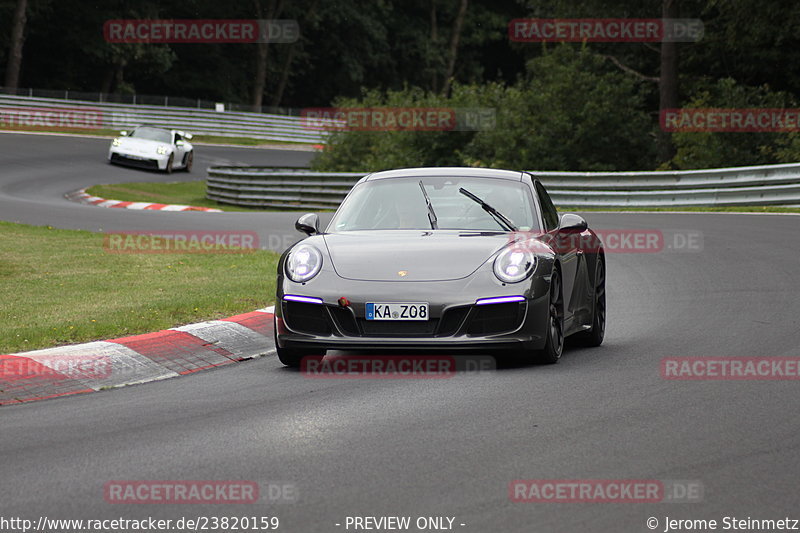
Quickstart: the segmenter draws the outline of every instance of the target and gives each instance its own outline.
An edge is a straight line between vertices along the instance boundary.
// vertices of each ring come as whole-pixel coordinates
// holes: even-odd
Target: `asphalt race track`
[[[800,467],[800,397],[798,381],[672,381],[660,377],[661,358],[680,356],[800,356],[800,216],[703,214],[585,214],[592,228],[662,230],[665,248],[655,253],[608,253],[608,328],[604,345],[595,349],[568,349],[559,365],[502,369],[438,379],[310,379],[268,357],[195,375],[120,389],[0,409],[0,506],[5,516],[65,518],[279,516],[282,532],[345,531],[346,516],[450,516],[459,531],[592,532],[650,532],[645,521],[654,516],[663,532],[665,518],[721,520],[725,517],[778,519],[797,514],[797,484]],[[283,236],[296,214],[141,213],[76,205],[60,198],[67,191],[98,183],[182,178],[111,167],[103,161],[107,140],[1,134],[0,139],[0,219],[96,230],[185,228],[258,229]],[[512,503],[507,490],[515,479],[642,479],[690,481],[703,486],[701,499],[692,503]],[[297,500],[240,505],[130,505],[106,503],[102,487],[110,480],[247,480],[295,487]],[[205,166],[230,161],[252,164],[306,162],[310,154],[198,146],[194,177],[201,177]],[[675,250],[675,235],[701,235],[701,245],[689,250]]]

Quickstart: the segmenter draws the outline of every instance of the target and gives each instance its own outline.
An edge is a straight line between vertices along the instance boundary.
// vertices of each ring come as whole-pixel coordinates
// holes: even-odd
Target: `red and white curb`
[[[147,334],[0,356],[0,405],[8,405],[165,379],[274,353],[273,328],[273,306],[255,311],[223,319],[198,323]]]
[[[141,210],[179,211],[223,212],[219,209],[175,204],[166,204],[112,200],[90,195],[83,189],[71,192],[65,195],[65,198],[80,203],[109,208],[119,208]]]

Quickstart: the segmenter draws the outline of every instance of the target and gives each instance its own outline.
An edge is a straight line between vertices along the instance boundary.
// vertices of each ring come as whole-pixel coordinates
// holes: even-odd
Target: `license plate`
[[[428,309],[428,303],[366,303],[366,320],[428,320],[429,316]]]

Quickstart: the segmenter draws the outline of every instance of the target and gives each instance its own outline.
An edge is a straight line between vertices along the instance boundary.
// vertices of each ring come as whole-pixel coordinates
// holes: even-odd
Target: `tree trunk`
[[[112,92],[112,84],[114,79],[115,73],[115,66],[109,66],[106,70],[101,85],[100,92],[103,93],[108,94]]]
[[[6,68],[4,85],[8,89],[17,89],[19,82],[19,76],[21,68],[24,39],[24,33],[26,22],[27,0],[17,0],[12,26],[11,39],[9,51],[9,56]]]
[[[123,60],[119,60],[121,61],[115,65],[114,79],[112,89],[112,91],[120,92],[124,85],[124,71],[127,61]]]
[[[268,68],[269,46],[269,42],[259,42],[257,45],[257,61],[252,98],[251,102],[253,111],[260,112],[262,106]],[[267,18],[270,20],[277,16],[280,10],[280,0],[269,0],[268,7]],[[262,12],[260,0],[255,0],[256,13],[259,19],[262,19]]]
[[[676,42],[662,42],[660,54],[659,107],[660,112],[666,109],[678,107],[678,55]],[[676,155],[670,132],[661,131],[658,137],[659,144],[658,149],[660,162],[666,162]],[[662,19],[673,19],[679,17],[678,0],[662,0]]]
[[[447,69],[442,90],[442,95],[448,95],[451,85],[454,73],[460,35],[468,4],[468,0],[461,0],[458,13],[453,28],[449,49]]]
[[[255,112],[260,112],[262,107],[263,97],[266,81],[266,76],[268,56],[269,50],[268,43],[257,43],[257,60],[256,71],[252,99],[252,110]]]
[[[291,44],[283,65],[280,80],[275,94],[271,103],[272,107],[278,107],[281,101],[287,84],[291,65],[296,49],[297,43]]]
[[[431,8],[430,13],[430,46],[432,51],[438,52],[438,26],[437,21],[436,0],[430,0],[430,4]],[[434,65],[429,63],[431,70],[431,89],[433,93],[438,92],[438,78],[437,74],[438,66],[438,61],[434,61]],[[430,60],[430,53],[429,55],[429,62]]]
[[[296,42],[291,44],[284,62],[279,83],[271,105],[274,107],[278,107],[283,97],[288,80],[291,66],[297,47],[299,43]],[[305,20],[310,24],[311,24],[318,8],[319,0],[314,0],[305,15]]]

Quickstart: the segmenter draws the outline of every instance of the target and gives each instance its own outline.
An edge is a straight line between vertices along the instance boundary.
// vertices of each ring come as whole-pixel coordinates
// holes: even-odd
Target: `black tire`
[[[532,363],[541,364],[553,364],[558,362],[562,354],[564,345],[563,326],[563,299],[559,272],[554,267],[551,279],[549,299],[546,342],[544,348],[540,350],[522,350],[497,359],[498,365],[524,366]]]
[[[193,162],[193,151],[191,151],[186,154],[185,159],[185,166],[184,170],[188,173],[192,172]]]
[[[281,363],[288,367],[299,367],[303,357],[309,354],[301,351],[288,349],[279,347],[276,345],[277,354]]]
[[[542,364],[554,364],[558,362],[562,356],[564,345],[564,331],[563,326],[564,318],[562,285],[559,271],[554,268],[551,277],[549,296],[549,304],[546,342],[544,348],[536,353],[534,358],[537,363]]]
[[[170,174],[173,172],[174,156],[174,154],[170,154],[165,169],[165,173]]]
[[[304,357],[309,356],[324,356],[327,351],[325,350],[303,350],[284,348],[278,347],[277,338],[277,332],[274,330],[275,345],[278,357],[281,363],[288,367],[299,367]]]
[[[582,346],[595,347],[602,345],[606,324],[606,305],[605,282],[605,268],[603,260],[599,256],[596,263],[594,287],[594,297],[591,329],[577,334],[574,337]]]

